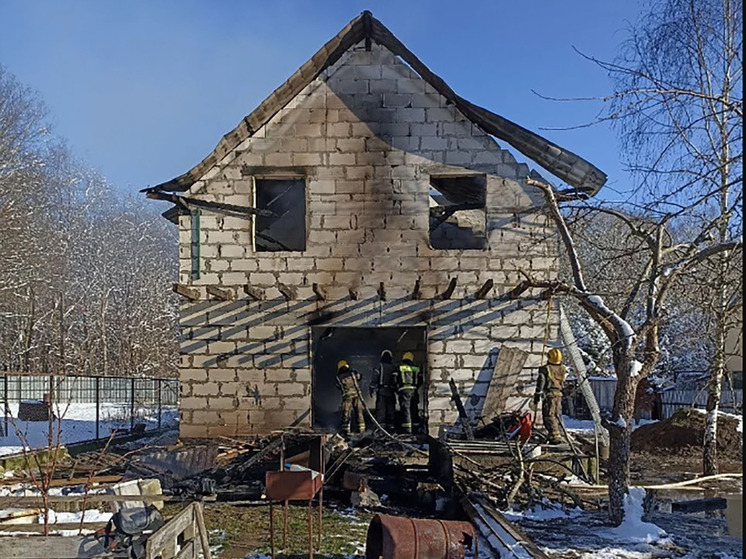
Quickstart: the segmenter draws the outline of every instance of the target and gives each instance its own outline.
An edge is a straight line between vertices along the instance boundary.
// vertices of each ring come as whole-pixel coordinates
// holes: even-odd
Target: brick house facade
[[[605,179],[602,173],[580,158],[457,96],[367,12],[355,19],[224,139],[212,154],[187,174],[147,190],[149,197],[170,200],[176,206],[165,215],[178,223],[180,232],[180,280],[175,289],[185,296],[181,310],[181,436],[196,437],[252,435],[295,426],[333,429],[339,397],[333,383],[334,362],[345,357],[364,374],[363,389],[381,348],[413,351],[426,374],[420,397],[427,431],[432,434],[458,420],[448,383],[453,377],[470,412],[478,415],[501,346],[519,347],[531,353],[506,407],[518,405],[531,391],[544,344],[557,338],[557,313],[538,298],[511,299],[507,293],[519,283],[521,269],[546,279],[557,277],[559,244],[543,207],[542,192],[525,184],[530,171],[492,138],[502,136],[573,186],[595,193]]]

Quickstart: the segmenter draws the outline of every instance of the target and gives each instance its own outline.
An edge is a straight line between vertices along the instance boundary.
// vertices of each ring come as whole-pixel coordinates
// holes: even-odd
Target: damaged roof
[[[347,50],[364,40],[368,43],[372,41],[385,47],[404,61],[441,95],[454,105],[470,120],[488,134],[506,142],[518,151],[577,190],[589,195],[595,195],[606,182],[607,177],[605,173],[583,158],[499,115],[472,103],[461,97],[441,78],[435,74],[379,21],[368,10],[350,22],[257,107],[254,111],[243,119],[238,126],[224,136],[209,155],[189,171],[164,183],[145,189],[141,192],[182,192],[187,190],[211,168],[244,140],[252,136],[326,69],[338,61]]]

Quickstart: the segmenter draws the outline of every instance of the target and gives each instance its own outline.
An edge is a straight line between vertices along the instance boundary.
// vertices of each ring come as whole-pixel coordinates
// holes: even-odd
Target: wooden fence
[[[662,403],[663,419],[670,417],[678,410],[685,408],[692,408],[705,409],[707,400],[707,390],[667,390],[660,394]],[[721,393],[721,399],[720,410],[725,412],[736,413],[742,413],[743,401],[743,391],[736,389],[732,390],[728,389],[724,389]]]
[[[707,398],[707,390],[665,390],[660,393],[662,408],[662,419],[666,419],[672,416],[677,410],[689,408],[705,409]],[[616,378],[591,377],[589,381],[595,397],[602,412],[609,412],[613,406],[614,395],[616,388]],[[721,401],[720,410],[729,413],[742,413],[743,403],[743,390],[724,387],[721,393]],[[587,411],[578,390],[573,399],[573,408],[567,411],[577,410],[576,416],[580,417],[585,415]],[[645,419],[649,418],[649,411],[647,410],[640,416]]]

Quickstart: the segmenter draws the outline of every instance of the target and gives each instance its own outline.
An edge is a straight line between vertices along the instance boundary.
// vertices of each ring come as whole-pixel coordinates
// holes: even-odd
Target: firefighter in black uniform
[[[413,430],[413,417],[417,419],[419,425],[419,412],[415,398],[418,389],[421,383],[421,376],[419,367],[415,366],[413,362],[415,356],[410,352],[406,352],[402,358],[402,362],[396,369],[394,375],[394,382],[398,397],[402,420],[401,425],[401,432],[405,434],[411,434]]]
[[[392,352],[388,350],[384,350],[380,356],[380,361],[378,367],[374,371],[370,386],[370,395],[376,397],[375,404],[375,417],[380,426],[390,432],[395,428],[396,402],[396,388],[394,383],[395,377],[396,367],[393,361],[393,356]]]

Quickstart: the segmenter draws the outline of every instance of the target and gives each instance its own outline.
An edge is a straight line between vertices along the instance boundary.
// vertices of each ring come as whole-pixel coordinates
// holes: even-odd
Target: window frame
[[[303,247],[299,249],[285,250],[287,249],[267,250],[258,249],[257,244],[256,216],[251,221],[251,236],[252,250],[254,254],[285,252],[297,253],[306,251],[308,243],[308,178],[306,174],[292,173],[257,173],[252,175],[252,195],[251,204],[253,208],[259,210],[257,203],[258,181],[302,181],[303,185]]]

